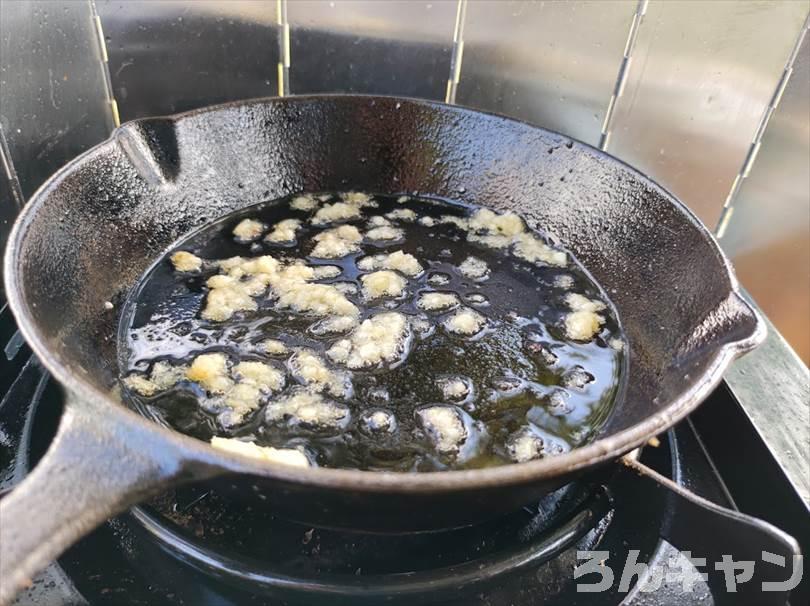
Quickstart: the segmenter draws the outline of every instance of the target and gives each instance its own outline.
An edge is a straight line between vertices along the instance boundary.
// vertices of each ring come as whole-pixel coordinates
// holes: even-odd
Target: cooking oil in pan
[[[131,296],[121,322],[120,358],[125,396],[135,407],[157,421],[224,448],[292,464],[382,470],[417,471],[486,467],[557,455],[590,441],[610,413],[622,377],[624,340],[611,302],[570,254],[552,246],[519,217],[437,199],[326,192],[262,203],[217,220],[183,239],[148,272]]]

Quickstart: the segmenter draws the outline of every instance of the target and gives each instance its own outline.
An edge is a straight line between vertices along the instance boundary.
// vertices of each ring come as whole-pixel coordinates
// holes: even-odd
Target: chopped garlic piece
[[[368,299],[375,299],[384,296],[388,296],[397,297],[402,295],[405,290],[408,281],[400,275],[390,270],[382,270],[360,276],[363,287],[363,294]]]
[[[622,339],[618,338],[614,338],[609,341],[609,346],[613,349],[617,351],[622,351],[624,347],[624,342]]]
[[[341,268],[336,266],[331,265],[313,266],[313,277],[318,280],[327,279],[332,279],[338,277],[342,272]]]
[[[323,225],[337,221],[343,221],[360,218],[362,215],[362,211],[361,207],[353,203],[341,202],[336,202],[332,204],[327,204],[322,207],[316,212],[311,221],[314,226]]]
[[[405,355],[408,343],[410,332],[407,318],[403,314],[396,312],[384,312],[367,319],[360,324],[348,338],[338,341],[326,354],[336,362],[344,363],[349,369],[356,369],[370,367],[384,362],[391,363],[396,361]]]
[[[252,297],[257,286],[256,282],[243,282],[231,276],[217,275],[209,279],[207,283],[210,289],[206,299],[206,306],[202,312],[202,317],[207,320],[218,321],[224,321],[228,319],[237,311],[256,311],[257,303]]]
[[[605,304],[598,300],[591,300],[584,296],[578,293],[569,293],[566,297],[566,302],[573,311],[581,311],[596,312],[605,310],[606,308]]]
[[[341,194],[341,198],[348,203],[356,205],[362,208],[365,207],[378,207],[377,203],[373,201],[368,194],[360,192],[346,192]]]
[[[149,397],[155,394],[158,390],[158,386],[143,375],[136,374],[132,374],[123,379],[123,383],[130,389],[143,396]]]
[[[501,235],[510,237],[515,236],[525,231],[525,226],[523,220],[516,214],[512,212],[507,212],[498,214],[488,209],[478,209],[469,220],[469,229],[473,231],[484,231],[491,235]]]
[[[419,224],[428,227],[432,227],[436,225],[436,221],[432,216],[426,215],[419,218],[418,221]]]
[[[299,312],[309,312],[319,316],[335,315],[346,316],[357,316],[359,312],[358,308],[341,293],[338,289],[331,285],[319,284],[312,284],[303,282],[280,285],[274,285],[274,289],[279,293],[277,304],[279,308],[290,308]]]
[[[398,240],[404,237],[404,232],[400,229],[388,226],[380,226],[369,230],[366,234],[367,239],[379,241]]]
[[[417,214],[413,210],[405,208],[401,208],[393,210],[385,215],[388,218],[392,220],[401,220],[411,222],[417,218]]]
[[[489,268],[485,261],[473,256],[468,256],[459,266],[459,271],[466,277],[477,280],[485,278],[489,276]]]
[[[247,383],[241,383],[235,385],[226,392],[223,403],[226,408],[217,415],[217,419],[220,425],[227,428],[242,424],[249,413],[255,410],[260,406],[263,394],[259,387],[255,385]]]
[[[341,293],[345,295],[356,295],[358,292],[358,288],[356,284],[351,282],[337,282],[337,283],[330,284]]]
[[[326,355],[335,363],[345,364],[348,360],[353,345],[349,339],[341,339],[333,344],[331,348],[326,351]]]
[[[478,243],[491,248],[500,249],[505,248],[510,245],[512,241],[512,237],[499,234],[480,234],[472,232],[468,234],[467,238],[469,242]]]
[[[240,383],[253,385],[265,392],[271,392],[280,390],[284,385],[285,381],[285,377],[284,373],[270,365],[262,362],[254,361],[242,361],[233,368],[233,375]]]
[[[234,229],[232,233],[239,241],[246,242],[254,241],[259,238],[266,228],[266,226],[262,223],[253,219],[243,219]]]
[[[468,433],[460,413],[454,406],[430,406],[417,411],[417,419],[438,452],[444,454],[457,454],[462,444],[467,440]]]
[[[567,335],[572,339],[579,341],[589,341],[598,333],[605,320],[602,316],[591,311],[583,311],[570,312],[565,318],[565,327]]]
[[[483,327],[486,321],[485,317],[469,308],[463,308],[456,312],[444,322],[445,328],[450,332],[463,335],[471,335],[480,331]]]
[[[369,227],[383,227],[390,226],[391,222],[383,216],[379,215],[375,215],[370,217],[367,223]]]
[[[458,297],[452,293],[428,292],[420,295],[417,301],[417,307],[430,311],[442,310],[449,309],[458,305],[459,301]]]
[[[202,259],[191,253],[184,251],[179,251],[171,255],[170,259],[175,269],[180,272],[195,272],[200,270],[202,266]]]
[[[331,316],[323,319],[310,326],[310,331],[314,334],[318,336],[326,334],[332,334],[345,333],[358,325],[358,318],[351,316]]]
[[[564,267],[567,263],[567,256],[565,252],[555,250],[540,239],[529,233],[525,233],[517,236],[515,240],[514,254],[517,256],[530,262],[542,262],[549,265]]]
[[[410,277],[415,277],[422,273],[423,269],[416,258],[412,255],[401,251],[397,251],[388,255],[384,254],[377,255],[370,257],[364,257],[357,262],[357,267],[363,271],[368,271],[384,269],[396,270]]]
[[[282,355],[287,354],[289,350],[286,345],[282,341],[274,339],[265,339],[260,345],[264,352],[273,355]]]
[[[348,408],[335,402],[326,399],[318,393],[305,390],[299,390],[286,397],[270,402],[265,410],[265,417],[268,422],[286,421],[290,426],[302,426],[315,429],[322,429],[336,430],[345,427],[350,422],[350,412]]]
[[[337,258],[342,257],[360,250],[359,244],[362,240],[362,236],[355,226],[344,225],[339,227],[324,231],[316,235],[314,239],[317,243],[311,254],[313,257],[324,258]]]
[[[160,361],[153,365],[150,375],[151,382],[155,384],[159,390],[166,390],[172,387],[176,384],[184,379],[187,368],[185,365],[172,366],[168,362]]]
[[[293,374],[303,385],[308,386],[318,391],[325,390],[337,397],[342,397],[348,392],[347,377],[329,368],[319,356],[310,350],[298,350],[291,358],[288,364]]]
[[[301,226],[301,221],[297,219],[285,219],[275,224],[272,231],[265,237],[265,240],[272,243],[287,243],[294,242],[296,238],[296,232]]]
[[[222,394],[227,392],[234,385],[228,374],[227,359],[223,353],[210,353],[197,356],[193,361],[190,367],[186,372],[186,378],[199,384],[213,394]]]
[[[251,442],[247,442],[236,439],[229,438],[213,437],[210,444],[215,448],[232,453],[274,463],[298,467],[309,467],[311,464],[306,455],[301,451],[297,449],[278,449],[271,447],[263,447]]]
[[[438,384],[442,392],[444,399],[456,401],[464,400],[470,393],[470,387],[468,383],[459,377],[453,377],[449,378],[439,379]]]
[[[360,429],[365,433],[369,435],[391,433],[395,431],[397,427],[397,423],[394,414],[386,410],[378,409],[364,412],[360,419]]]
[[[542,455],[544,443],[542,438],[536,434],[528,427],[524,427],[523,429],[516,432],[508,439],[506,446],[507,452],[511,460],[515,462],[524,462],[538,458]]]
[[[303,195],[295,198],[291,201],[290,206],[291,209],[296,210],[307,212],[313,210],[318,206],[318,202],[313,198],[309,195]]]
[[[410,198],[406,195],[404,195],[399,197],[398,197],[396,201],[401,204],[408,202]]]

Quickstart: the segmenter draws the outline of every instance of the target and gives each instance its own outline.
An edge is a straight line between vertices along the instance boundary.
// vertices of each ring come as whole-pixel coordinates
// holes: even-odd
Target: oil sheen
[[[183,238],[147,272],[128,299],[119,332],[119,359],[126,402],[156,421],[203,440],[234,439],[258,453],[283,453],[291,464],[376,470],[417,471],[488,467],[559,455],[592,440],[610,413],[622,385],[625,340],[614,308],[605,294],[569,251],[553,246],[542,232],[531,229],[521,217],[438,199],[356,193],[317,193],[265,202],[224,217]]]

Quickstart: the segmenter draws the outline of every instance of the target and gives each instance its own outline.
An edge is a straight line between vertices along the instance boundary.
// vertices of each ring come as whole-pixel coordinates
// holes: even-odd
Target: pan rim
[[[430,100],[392,96],[345,94],[313,94],[288,97],[264,97],[227,102],[169,115],[147,117],[130,121],[112,131],[110,137],[70,161],[51,176],[33,193],[19,214],[10,233],[4,257],[4,279],[7,299],[21,333],[42,364],[61,386],[80,400],[100,402],[109,407],[109,417],[124,416],[171,444],[182,446],[187,464],[202,461],[220,467],[223,471],[263,476],[300,484],[353,489],[362,492],[413,492],[471,490],[482,487],[517,484],[551,479],[572,472],[615,460],[672,426],[692,412],[722,380],[723,373],[734,359],[761,343],[766,335],[765,325],[758,311],[744,299],[732,266],[713,236],[691,210],[674,194],[628,163],[567,135],[500,114]],[[305,103],[329,98],[358,98],[370,101],[378,99],[487,115],[530,127],[576,143],[588,149],[590,153],[618,162],[647,186],[663,195],[704,232],[715,255],[725,269],[730,281],[730,295],[742,302],[753,316],[756,325],[749,336],[721,344],[703,375],[704,379],[654,414],[623,430],[554,457],[475,470],[450,470],[413,473],[323,468],[297,468],[256,460],[218,450],[208,444],[152,422],[131,410],[66,367],[52,352],[33,319],[29,303],[22,295],[22,261],[16,254],[37,208],[64,176],[88,158],[114,144],[119,129],[129,124],[161,120],[179,121],[185,118],[236,107],[273,103]]]

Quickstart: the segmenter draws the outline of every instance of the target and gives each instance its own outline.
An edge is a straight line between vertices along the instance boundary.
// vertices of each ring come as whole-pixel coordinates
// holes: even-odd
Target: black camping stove
[[[696,566],[660,537],[669,512],[664,493],[645,490],[618,466],[599,476],[582,480],[512,514],[467,528],[403,535],[375,535],[309,527],[274,516],[270,511],[229,507],[224,496],[189,485],[166,493],[105,524],[68,551],[18,598],[18,605],[225,605],[340,604],[556,605],[735,605],[735,595],[714,588],[698,575],[713,565]],[[807,508],[767,457],[743,415],[727,389],[722,385],[698,412],[641,453],[641,460],[668,478],[723,507],[755,507],[755,513],[806,541]],[[43,452],[55,430],[61,409],[61,392],[32,357],[9,376],[4,376],[6,395],[0,408],[0,485],[7,490],[17,482]],[[732,447],[757,461],[741,481]],[[794,593],[793,604],[806,604],[802,585]],[[763,490],[769,495],[767,510],[761,510]],[[697,529],[711,536],[713,528]]]

